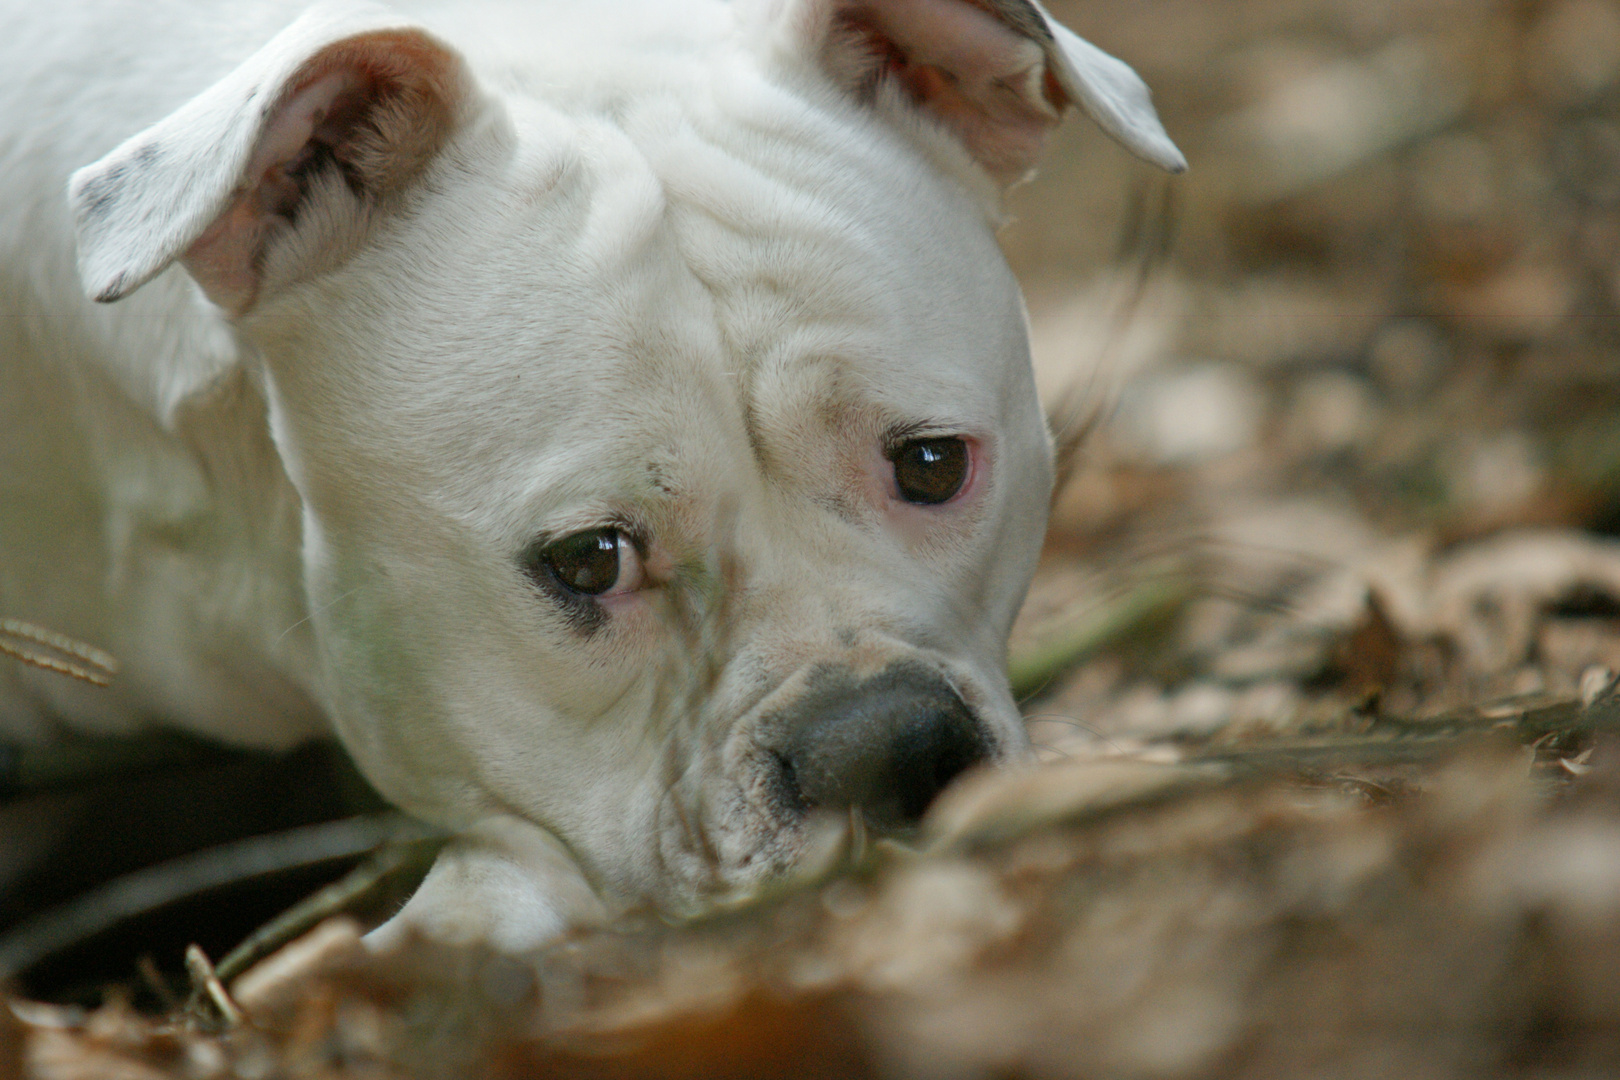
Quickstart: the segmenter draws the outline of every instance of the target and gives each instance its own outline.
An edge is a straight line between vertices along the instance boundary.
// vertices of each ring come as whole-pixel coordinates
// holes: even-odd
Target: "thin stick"
[[[0,981],[20,974],[56,952],[93,937],[133,917],[212,888],[257,877],[364,854],[389,840],[421,827],[394,813],[345,819],[243,840],[189,855],[118,878],[66,904],[26,920],[0,938]]]
[[[97,686],[107,686],[119,669],[118,661],[109,653],[66,636],[22,620],[3,618],[0,622],[0,653],[36,667],[72,677]],[[60,655],[54,656],[26,646],[38,646]]]
[[[1186,580],[1168,576],[1145,580],[1114,603],[1102,605],[1071,621],[1067,620],[1011,657],[1009,661],[1009,679],[1016,701],[1025,702],[1043,690],[1053,678],[1108,647],[1168,616],[1186,601],[1191,591]]]
[[[158,967],[151,953],[144,953],[137,961],[137,970],[142,979],[158,998],[166,1012],[172,1012],[184,1006],[184,1002],[178,997],[166,978]]]
[[[104,651],[63,635],[24,621],[6,618],[0,620],[0,632],[8,636],[38,644],[75,658],[109,673],[116,673],[119,666],[115,657]]]
[[[326,886],[296,904],[255,931],[228,953],[214,968],[220,980],[228,983],[266,956],[299,937],[330,917],[341,913],[373,890],[388,876],[410,864],[430,862],[443,845],[443,838],[397,840],[385,844],[341,879]]]
[[[185,957],[186,967],[193,985],[193,1002],[199,1006],[204,999],[212,1004],[227,1027],[235,1027],[241,1024],[244,1018],[241,1010],[231,998],[205,953],[197,944],[187,946]]]

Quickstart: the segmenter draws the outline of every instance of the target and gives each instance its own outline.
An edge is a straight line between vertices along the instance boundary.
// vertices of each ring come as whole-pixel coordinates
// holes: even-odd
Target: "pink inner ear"
[[[1051,86],[1043,48],[968,0],[862,0],[844,6],[840,19],[883,65],[883,73],[904,85],[919,105],[949,127],[986,170],[1003,181],[1015,180],[1034,165],[1065,101],[1049,97]]]
[[[340,97],[351,94],[363,88],[364,81],[357,72],[340,69],[322,75],[298,90],[279,109],[264,129],[245,174],[249,182],[274,183],[278,178],[272,174],[302,156],[319,126],[329,114]]]
[[[259,174],[271,166],[284,163],[300,152],[333,102],[341,93],[358,87],[359,79],[349,71],[339,70],[321,76],[300,89],[280,107],[263,131],[247,171],[250,176]]]
[[[264,222],[252,199],[238,196],[190,247],[180,256],[188,271],[213,301],[234,315],[244,312],[254,297],[257,286],[256,256],[264,231]]]
[[[343,99],[365,88],[366,80],[356,70],[342,68],[322,74],[297,90],[279,106],[260,134],[258,143],[245,171],[243,183],[226,209],[183,254],[184,263],[216,303],[238,314],[254,300],[258,281],[257,253],[274,218],[290,214],[299,194],[299,184],[288,176],[288,167],[305,159],[317,130]]]

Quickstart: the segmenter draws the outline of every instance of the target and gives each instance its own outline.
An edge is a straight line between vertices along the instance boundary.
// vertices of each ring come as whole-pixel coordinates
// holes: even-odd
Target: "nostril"
[[[799,782],[797,767],[791,757],[780,752],[772,751],[777,768],[779,788],[784,801],[794,809],[800,811],[809,810],[811,806]]]
[[[939,793],[962,772],[989,757],[989,748],[972,713],[943,679],[918,665],[895,666],[863,684],[825,681],[802,699],[789,719],[791,736],[777,757],[783,781],[803,809],[859,807],[870,825],[880,830],[895,831],[916,824]]]

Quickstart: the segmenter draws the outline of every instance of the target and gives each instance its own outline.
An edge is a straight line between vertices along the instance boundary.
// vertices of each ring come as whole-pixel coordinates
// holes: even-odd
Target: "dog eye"
[[[961,490],[968,476],[970,457],[966,442],[960,438],[948,437],[911,440],[900,444],[890,451],[889,456],[894,468],[896,482],[902,498],[913,504],[935,505],[947,502]]]
[[[628,592],[640,587],[641,570],[639,554],[623,532],[614,528],[601,528],[578,533],[553,542],[539,549],[533,557],[545,574],[562,587],[576,594],[595,597]]]

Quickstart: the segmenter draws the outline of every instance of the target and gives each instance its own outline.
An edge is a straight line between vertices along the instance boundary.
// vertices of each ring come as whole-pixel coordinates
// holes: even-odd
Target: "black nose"
[[[858,684],[829,671],[817,678],[786,719],[787,736],[779,755],[786,780],[802,804],[811,808],[860,808],[868,824],[880,831],[898,831],[916,823],[938,793],[963,770],[989,756],[989,748],[972,713],[941,676],[917,664],[900,664]]]

